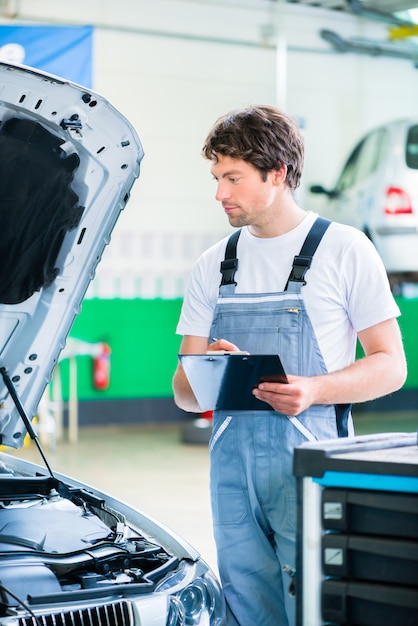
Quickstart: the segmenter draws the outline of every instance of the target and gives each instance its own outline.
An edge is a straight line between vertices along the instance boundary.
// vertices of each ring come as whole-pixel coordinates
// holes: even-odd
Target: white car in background
[[[127,120],[102,97],[82,87],[32,69],[0,62],[0,443],[0,626],[222,626],[225,622],[225,603],[218,581],[206,563],[188,543],[140,511],[84,483],[52,472],[31,423],[52,372],[120,211],[124,208],[138,174],[143,152],[138,136]],[[27,432],[39,447],[41,466],[5,452],[4,447],[21,448]]]
[[[321,185],[310,186],[311,193],[327,195],[328,201],[320,213],[333,220],[354,226],[366,233],[373,242],[382,258],[392,283],[411,282],[418,282],[418,119],[405,119],[391,122],[372,130],[357,143],[349,156],[333,189],[327,190]]]

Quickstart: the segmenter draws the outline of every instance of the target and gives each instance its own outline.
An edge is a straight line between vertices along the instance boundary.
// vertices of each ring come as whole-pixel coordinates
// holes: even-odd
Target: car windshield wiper
[[[3,378],[3,380],[9,392],[22,419],[30,437],[35,443],[39,451],[51,478],[55,477],[50,467],[39,441],[38,436],[32,425],[30,420],[26,414],[24,409],[21,403],[13,383],[5,367],[0,367],[0,372]]]

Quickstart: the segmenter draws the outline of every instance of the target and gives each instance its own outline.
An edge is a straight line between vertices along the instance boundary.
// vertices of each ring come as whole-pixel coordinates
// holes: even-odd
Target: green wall
[[[78,386],[78,395],[80,400],[101,399],[171,397],[171,379],[177,364],[177,355],[181,339],[174,333],[183,300],[146,300],[92,299],[84,301],[81,312],[75,320],[70,337],[90,342],[107,342],[112,348],[110,387],[105,391],[95,391],[92,380],[92,358],[87,356],[77,356]],[[68,363],[64,360],[60,366],[62,371],[63,397],[68,399]]]
[[[404,390],[409,389],[418,389],[418,326],[417,322],[418,318],[418,299],[408,299],[400,297],[395,297],[401,311],[401,316],[399,319],[399,323],[404,343],[408,368],[408,373],[407,380],[403,388]],[[358,346],[357,356],[360,357],[364,354],[360,346]]]
[[[408,377],[404,387],[406,389],[418,389],[418,299],[408,299],[398,297],[396,299],[402,313],[399,322],[403,338],[407,360],[408,368]]]
[[[71,332],[71,337],[91,342],[106,341],[112,347],[111,364],[111,384],[107,390],[99,391],[94,389],[92,379],[92,358],[85,356],[77,357],[78,371],[78,394],[80,400],[105,399],[163,398],[171,397],[171,379],[176,366],[180,337],[174,334],[182,303],[182,299],[166,300],[160,299],[150,300],[92,299],[84,301],[81,313],[76,319]],[[418,389],[418,299],[397,298],[402,314],[400,324],[404,339],[407,355],[409,371],[405,389]],[[68,363],[64,360],[61,365],[64,400],[68,398]]]

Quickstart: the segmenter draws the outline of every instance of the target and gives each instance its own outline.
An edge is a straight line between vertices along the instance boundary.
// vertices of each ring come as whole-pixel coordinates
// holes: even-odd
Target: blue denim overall
[[[214,412],[213,431],[210,444],[211,466],[210,474],[212,509],[220,575],[231,616],[228,624],[244,626],[287,626],[295,623],[295,599],[289,593],[291,579],[282,569],[295,568],[296,500],[296,486],[292,471],[293,449],[305,441],[346,436],[349,428],[349,405],[339,406],[313,406],[295,418],[270,410],[242,412],[218,411]],[[319,217],[307,237],[283,292],[250,294],[235,293],[234,277],[238,259],[226,259],[221,265],[223,276],[210,335],[230,340],[240,348],[254,354],[279,353],[286,372],[298,375],[311,376],[328,372],[303,302],[302,289],[312,256],[328,223]],[[234,256],[239,230],[233,236],[232,251],[226,253]]]

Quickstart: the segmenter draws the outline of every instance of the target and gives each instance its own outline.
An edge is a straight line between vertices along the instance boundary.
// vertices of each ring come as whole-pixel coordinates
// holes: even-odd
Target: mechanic
[[[287,626],[295,623],[295,598],[288,592],[295,565],[296,491],[292,468],[293,449],[304,442],[353,435],[351,404],[368,401],[399,389],[406,379],[406,361],[397,317],[401,314],[392,295],[383,264],[370,240],[355,228],[328,221],[300,208],[293,192],[300,184],[305,146],[297,122],[274,106],[260,105],[237,110],[220,118],[210,131],[203,148],[203,156],[211,161],[211,171],[217,185],[216,197],[235,230],[227,250],[228,236],[202,254],[196,263],[190,277],[177,329],[182,338],[180,353],[193,354],[216,350],[245,350],[253,354],[279,353],[287,375],[288,383],[271,382],[259,384],[252,394],[272,410],[239,411],[215,411],[210,446],[210,475],[212,512],[220,575],[229,609],[228,625],[253,626]],[[179,364],[172,380],[176,404],[187,412],[201,412],[183,369]],[[365,354],[356,361],[357,337]]]

